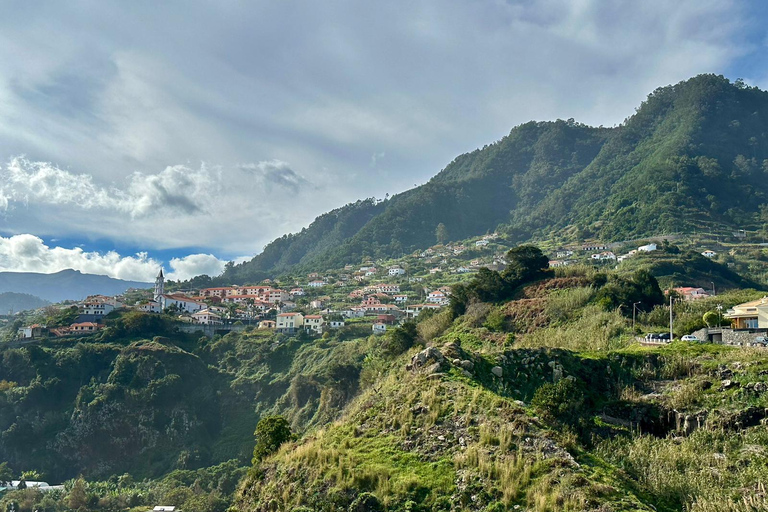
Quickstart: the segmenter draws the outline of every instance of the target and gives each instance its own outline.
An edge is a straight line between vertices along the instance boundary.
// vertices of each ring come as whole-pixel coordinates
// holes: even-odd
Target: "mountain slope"
[[[10,292],[30,294],[51,302],[58,302],[64,300],[78,300],[94,294],[113,295],[121,294],[130,288],[148,288],[152,286],[147,283],[121,280],[101,275],[85,274],[76,270],[69,269],[49,274],[26,272],[0,272],[0,292]]]
[[[486,147],[458,157],[427,183],[382,202],[363,200],[322,216],[300,233],[279,238],[251,261],[227,268],[222,280],[234,282],[259,278],[297,266],[317,269],[337,267],[363,258],[396,256],[433,245],[437,224],[444,223],[451,239],[458,240],[499,228],[512,242],[551,237],[555,232],[573,240],[595,237],[610,241],[702,228],[718,230],[755,227],[760,221],[759,213],[768,193],[768,93],[713,75],[701,75],[675,85],[658,89],[618,128],[593,128],[572,121],[530,122],[514,128],[509,135]]]
[[[25,310],[35,309],[43,307],[49,304],[49,302],[38,297],[24,293],[6,292],[2,292],[0,295],[0,313],[4,314],[10,312],[17,312]]]

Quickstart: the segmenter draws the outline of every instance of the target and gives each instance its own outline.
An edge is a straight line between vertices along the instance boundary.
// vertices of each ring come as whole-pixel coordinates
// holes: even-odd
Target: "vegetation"
[[[619,241],[659,234],[705,232],[724,234],[742,229],[765,233],[765,173],[768,168],[768,92],[741,86],[721,76],[701,75],[684,82],[655,90],[630,118],[616,128],[593,128],[573,121],[531,122],[513,128],[508,137],[456,158],[428,183],[384,200],[369,199],[353,203],[323,215],[299,233],[278,238],[250,262],[228,266],[223,275],[212,282],[241,282],[256,280],[297,267],[319,269],[338,268],[361,259],[396,257],[427,247],[435,241],[458,240],[499,229],[510,243],[537,240],[582,241],[592,239]]]

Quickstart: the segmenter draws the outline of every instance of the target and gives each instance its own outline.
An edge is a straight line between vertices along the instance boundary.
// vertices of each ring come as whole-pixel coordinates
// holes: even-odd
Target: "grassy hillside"
[[[766,222],[761,207],[766,201],[766,174],[768,153],[768,93],[712,75],[702,75],[675,85],[657,89],[620,127],[595,129],[572,121],[530,122],[514,128],[506,138],[458,157],[428,183],[383,201],[363,200],[322,216],[300,233],[279,238],[251,261],[227,267],[221,282],[256,280],[298,266],[303,269],[338,268],[365,258],[396,257],[434,244],[437,225],[444,224],[450,240],[459,240],[499,229],[510,242],[538,239],[582,240],[595,237],[604,241],[618,241],[665,233],[705,230],[723,232],[738,229],[757,229]]]
[[[606,309],[599,299],[602,289],[612,285],[595,273],[548,278],[515,291],[513,301],[475,304],[453,320],[448,310],[419,322],[417,346],[398,357],[381,353],[366,360],[367,367],[385,369],[351,404],[339,420],[284,445],[278,452],[255,464],[241,486],[235,505],[238,510],[523,510],[666,511],[763,510],[768,504],[762,485],[768,475],[764,457],[768,447],[763,422],[768,401],[768,363],[763,350],[677,342],[657,349],[635,345],[630,320],[617,309]],[[681,304],[674,315],[682,325],[715,305],[703,302],[693,310]],[[656,329],[654,310],[640,316],[639,330]],[[739,292],[717,298],[728,306],[757,293]]]

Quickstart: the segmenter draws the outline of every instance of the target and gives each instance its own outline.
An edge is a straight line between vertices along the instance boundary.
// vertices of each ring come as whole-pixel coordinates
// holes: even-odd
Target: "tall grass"
[[[597,306],[591,305],[582,309],[579,319],[558,327],[546,327],[520,337],[518,346],[534,348],[541,347],[563,348],[571,350],[606,350],[622,348],[633,341],[627,321],[618,311],[607,312]]]

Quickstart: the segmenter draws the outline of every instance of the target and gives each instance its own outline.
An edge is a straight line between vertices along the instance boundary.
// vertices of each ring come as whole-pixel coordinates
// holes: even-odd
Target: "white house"
[[[276,330],[279,332],[288,333],[292,333],[304,326],[304,318],[302,314],[297,312],[293,312],[289,313],[281,313],[277,315],[276,322]]]
[[[80,306],[79,313],[82,315],[105,316],[115,309],[115,308],[112,304],[104,302],[86,302]]]
[[[342,320],[331,320],[329,323],[329,327],[332,329],[337,329],[345,326],[345,322]]]
[[[207,309],[202,310],[192,314],[191,316],[196,323],[204,325],[218,325],[222,324],[221,317],[218,315]]]
[[[394,276],[405,275],[406,273],[405,269],[398,267],[392,267],[388,269],[388,275],[390,276]]]
[[[206,303],[199,302],[182,295],[163,294],[159,296],[159,302],[163,310],[174,307],[178,308],[182,312],[194,313],[203,309],[206,307]]]
[[[387,294],[398,293],[400,292],[400,286],[397,284],[381,284],[374,286],[378,292]]]
[[[290,295],[294,297],[299,296],[304,296],[305,294],[305,290],[304,292],[303,288],[293,288],[289,293]]]
[[[447,295],[444,291],[440,290],[436,290],[429,293],[427,298],[427,302],[431,303],[443,305],[448,303],[449,299]]]
[[[312,332],[318,334],[322,333],[324,324],[324,318],[320,315],[306,315],[304,318],[304,324],[303,326],[307,332]]]
[[[614,253],[609,251],[605,252],[603,252],[596,254],[591,255],[591,258],[595,260],[615,260],[617,259]]]
[[[161,313],[162,309],[161,305],[157,302],[152,300],[142,304],[136,306],[136,310],[148,313]]]
[[[406,316],[411,317],[415,317],[419,315],[424,309],[439,309],[442,305],[432,303],[434,304],[424,304],[408,305],[406,308]]]
[[[382,322],[377,322],[372,324],[372,332],[375,334],[383,334],[387,329],[387,324]]]
[[[640,247],[639,246],[637,250],[643,252],[651,252],[657,250],[657,246],[655,243],[651,243]]]
[[[408,296],[404,294],[397,294],[399,295],[394,295],[394,299],[396,303],[402,303],[407,302],[408,298]]]
[[[489,243],[490,242],[486,239],[481,239],[483,240],[476,241],[475,244],[476,247],[483,247],[488,245]]]
[[[328,283],[322,280],[313,280],[308,283],[307,286],[311,288],[319,288],[324,286]]]
[[[701,253],[701,254],[706,257],[708,258],[712,258],[716,256],[717,253],[714,251],[710,250],[706,250]]]

